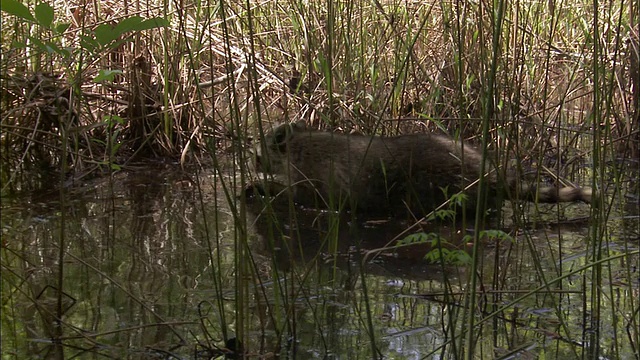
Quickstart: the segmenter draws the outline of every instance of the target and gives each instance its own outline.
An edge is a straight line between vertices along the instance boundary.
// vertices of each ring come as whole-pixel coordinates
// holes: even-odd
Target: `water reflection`
[[[361,220],[352,218],[352,214],[344,214],[300,207],[285,199],[277,199],[273,202],[263,198],[249,199],[249,212],[254,220],[251,226],[260,236],[263,251],[275,259],[276,266],[286,271],[297,264],[308,264],[314,262],[336,265],[345,271],[352,272],[354,266],[363,268],[354,273],[364,271],[368,274],[419,280],[442,280],[443,270],[449,271],[455,269],[447,264],[430,264],[423,259],[427,253],[438,248],[430,243],[398,246],[397,243],[408,235],[418,232],[438,234],[445,244],[439,244],[449,249],[470,250],[470,245],[465,243],[466,232],[461,228],[444,223],[420,223],[410,232],[405,231],[412,223],[401,219],[383,218]]]
[[[37,194],[2,200],[3,354],[17,358],[209,358],[232,354],[228,339],[239,338],[249,356],[280,356],[286,358],[368,358],[379,356],[407,359],[452,354],[451,342],[467,310],[463,297],[469,288],[470,268],[426,263],[422,257],[433,248],[424,245],[399,247],[390,241],[406,230],[407,223],[392,221],[360,223],[332,214],[290,207],[288,201],[269,208],[257,200],[243,204],[236,199],[242,188],[232,176],[222,177],[168,167],[116,173],[112,179],[94,180],[62,192]],[[588,262],[584,244],[587,224],[570,229],[541,226],[538,231],[518,230],[515,241],[483,243],[478,274],[478,319],[540,284],[542,275],[557,277]],[[505,348],[537,339],[537,333],[517,332],[518,326],[557,333],[558,312],[541,312],[557,303],[568,304],[566,315],[573,319],[582,318],[585,295],[581,276],[572,276],[555,283],[564,285],[559,293],[543,292],[521,301],[493,325],[486,323],[477,329],[480,343]],[[447,249],[469,251],[462,229],[441,224],[434,228],[424,227],[420,231],[437,233],[448,241]],[[556,354],[573,353],[571,344],[542,341],[538,347]],[[515,331],[491,338],[496,329],[509,323]],[[581,326],[572,324],[571,336],[580,337]],[[548,240],[555,236],[558,246],[550,249]],[[617,252],[638,250],[634,247],[617,247]],[[620,302],[632,295],[620,292]]]

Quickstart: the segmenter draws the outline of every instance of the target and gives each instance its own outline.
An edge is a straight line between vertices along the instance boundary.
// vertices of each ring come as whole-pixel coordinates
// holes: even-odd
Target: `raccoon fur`
[[[256,152],[256,170],[274,175],[274,180],[269,182],[268,191],[291,190],[295,201],[303,206],[355,210],[369,214],[392,213],[407,210],[424,214],[436,209],[453,195],[461,192],[466,195],[466,199],[455,207],[475,211],[482,154],[475,148],[444,135],[430,134],[418,134],[387,137],[339,134],[330,132],[308,129],[303,122],[280,124],[268,132]],[[489,165],[487,174],[489,207],[501,206],[495,199],[515,198],[544,203],[591,201],[591,191],[587,189],[564,187],[524,185],[512,178],[501,181]],[[265,192],[264,184],[258,186],[260,191]]]

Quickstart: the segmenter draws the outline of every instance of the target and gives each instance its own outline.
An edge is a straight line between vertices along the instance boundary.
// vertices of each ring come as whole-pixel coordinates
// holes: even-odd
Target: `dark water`
[[[612,206],[605,226],[596,228],[602,239],[597,249],[589,245],[594,233],[587,204],[551,205],[527,212],[527,226],[500,225],[513,237],[505,241],[486,237],[480,242],[475,277],[471,266],[426,262],[424,255],[438,246],[421,245],[392,248],[410,223],[397,221],[357,223],[333,214],[278,205],[277,211],[265,211],[257,199],[245,205],[235,198],[242,186],[236,177],[213,177],[213,171],[185,173],[175,167],[117,173],[113,178],[89,181],[59,192],[23,195],[2,200],[2,358],[57,358],[208,359],[224,354],[225,339],[239,338],[248,357],[367,359],[377,357],[400,359],[447,359],[463,352],[463,330],[473,316],[475,358],[509,358],[510,354],[526,358],[575,358],[587,354],[596,340],[603,358],[631,358],[638,345],[638,216],[621,202]],[[459,261],[472,254],[468,227],[438,225],[411,230],[439,234],[444,253]],[[608,260],[591,267],[595,251]],[[475,297],[469,294],[475,278]]]

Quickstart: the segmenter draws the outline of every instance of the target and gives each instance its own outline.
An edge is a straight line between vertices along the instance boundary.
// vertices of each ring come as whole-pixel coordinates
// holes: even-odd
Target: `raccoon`
[[[295,201],[303,206],[353,210],[370,214],[395,213],[408,210],[424,214],[436,209],[453,195],[462,192],[467,198],[456,206],[470,212],[475,211],[482,154],[477,149],[446,136],[435,134],[418,134],[387,137],[339,134],[323,131],[308,129],[303,121],[278,125],[266,134],[257,151],[255,159],[257,170],[275,176],[267,191],[291,190]],[[486,174],[489,187],[488,200],[502,199],[516,196],[520,199],[548,203],[583,201],[589,203],[591,199],[591,191],[587,188],[522,186],[514,178],[500,182],[495,170]],[[258,185],[259,191],[265,192],[264,184]],[[501,205],[490,201],[489,206],[496,207]]]

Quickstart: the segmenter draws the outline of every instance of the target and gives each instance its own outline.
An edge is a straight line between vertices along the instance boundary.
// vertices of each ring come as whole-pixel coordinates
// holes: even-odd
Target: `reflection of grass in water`
[[[376,250],[408,226],[391,221],[369,224],[367,229],[349,228],[349,216],[339,222],[336,214],[295,208],[290,212],[287,200],[277,217],[262,224],[273,234],[257,238],[250,232],[243,235],[221,188],[205,175],[185,183],[183,178],[163,180],[154,185],[150,184],[152,177],[144,176],[145,181],[119,181],[111,194],[106,184],[94,183],[96,191],[86,202],[74,202],[66,213],[79,215],[67,220],[67,239],[65,292],[79,301],[64,317],[64,328],[87,326],[87,318],[97,322],[92,341],[104,347],[91,351],[121,354],[130,351],[122,347],[123,337],[132,339],[135,353],[150,354],[149,348],[194,341],[194,335],[203,334],[208,341],[201,340],[201,351],[214,354],[219,344],[213,334],[222,332],[220,308],[230,324],[234,324],[240,299],[246,307],[246,328],[266,334],[266,342],[274,347],[288,330],[273,331],[269,326],[295,323],[300,349],[319,349],[325,341],[338,351],[362,351],[358,345],[366,341],[361,321],[367,313],[361,311],[369,302],[373,334],[379,347],[405,339],[412,350],[428,353],[446,341],[444,326],[456,326],[447,315],[461,310],[468,293],[468,269],[428,265],[392,247],[364,264],[361,259],[369,251]],[[509,230],[515,241],[501,241],[492,236],[482,241],[483,254],[478,259],[480,285],[475,294],[485,301],[478,311],[484,337],[492,321],[513,323],[527,334],[553,334],[563,341],[573,338],[581,327],[570,319],[581,316],[584,309],[580,304],[585,295],[583,276],[594,264],[580,239],[589,231],[554,228],[552,224],[539,222],[536,232],[529,231],[531,225]],[[51,216],[48,221],[35,227],[21,226],[24,241],[38,239],[37,243],[24,243],[29,255],[20,255],[32,266],[23,272],[30,275],[25,284],[55,280],[56,262],[34,262],[33,258],[56,259],[58,251],[55,247],[59,217]],[[616,276],[615,286],[625,286],[625,259],[638,259],[636,255],[621,257],[610,256],[609,265]],[[273,247],[288,249],[289,268],[282,269]],[[66,345],[87,347],[87,339],[82,337],[65,340]],[[250,338],[244,341],[247,351],[256,351],[256,342]],[[458,231],[441,223],[439,233]],[[319,330],[328,335],[322,338],[307,335]],[[327,244],[331,240],[337,243],[336,253]],[[427,318],[430,331],[416,331],[424,326]],[[243,283],[238,286],[239,271],[244,271]],[[585,254],[581,257],[570,257],[579,249]],[[228,325],[227,330],[235,337],[235,326]],[[3,262],[4,272],[12,261]],[[12,240],[4,252],[15,246]],[[205,240],[211,238],[211,251]],[[183,354],[184,347],[173,350]],[[198,194],[196,179],[202,188]],[[201,208],[199,199],[207,199]],[[296,256],[304,251],[304,259]],[[340,333],[340,340],[331,337]]]

